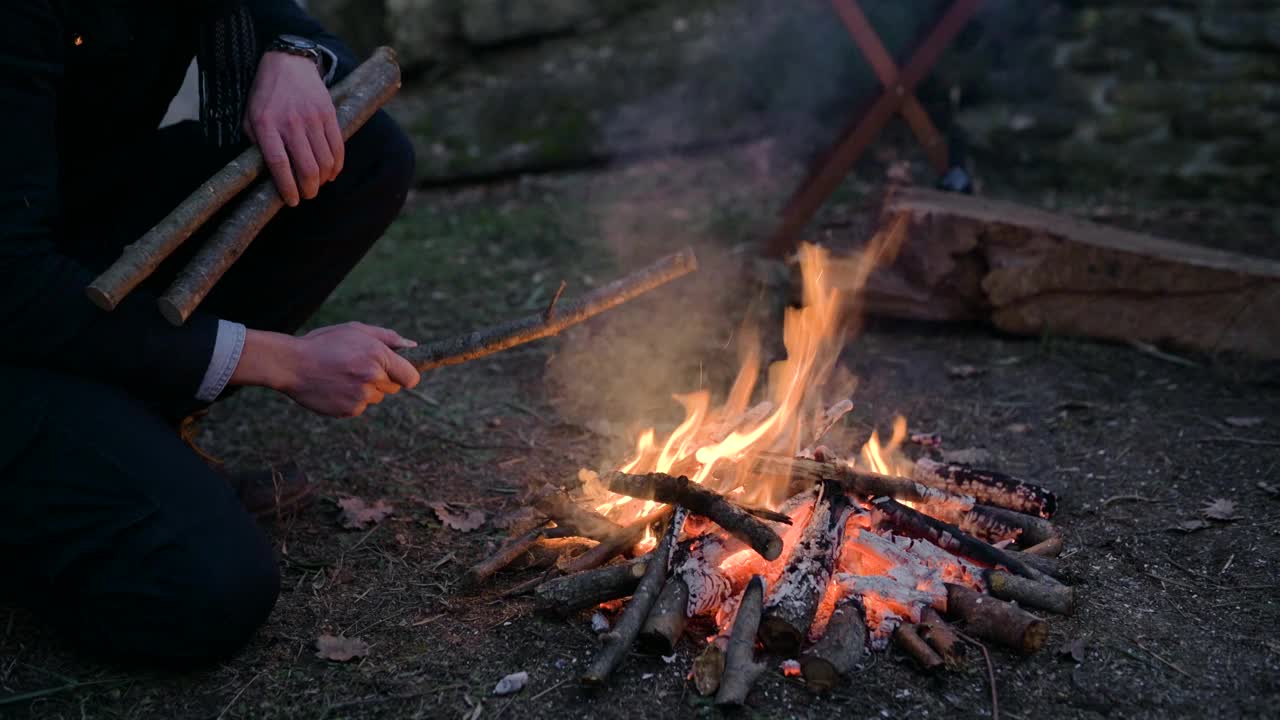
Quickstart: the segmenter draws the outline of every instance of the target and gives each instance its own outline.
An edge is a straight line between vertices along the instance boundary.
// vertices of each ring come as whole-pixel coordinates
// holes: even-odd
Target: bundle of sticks
[[[1053,493],[1008,475],[922,459],[911,477],[895,477],[855,469],[845,464],[764,454],[747,461],[752,476],[785,482],[792,498],[774,513],[741,506],[730,496],[671,475],[610,473],[600,478],[612,493],[662,504],[626,527],[582,505],[563,489],[543,485],[529,499],[541,518],[535,528],[508,542],[492,557],[468,571],[467,581],[474,587],[519,558],[541,554],[547,573],[507,591],[507,595],[531,593],[539,611],[565,615],[629,597],[582,682],[601,686],[633,646],[646,653],[670,655],[684,635],[688,618],[714,613],[722,635],[696,660],[693,675],[699,690],[723,705],[741,705],[765,666],[762,659],[796,660],[810,690],[831,691],[858,663],[867,647],[869,614],[894,607],[901,616],[880,629],[924,671],[962,667],[966,640],[950,622],[960,621],[969,635],[1028,654],[1040,650],[1047,638],[1047,623],[1026,608],[1068,615],[1074,611],[1075,596],[1058,558],[1063,538],[1049,519],[1058,504]],[[634,549],[643,534],[657,526],[657,546],[633,558],[614,560]],[[586,538],[572,547],[554,544],[566,537]]]
[[[173,325],[183,325],[265,226],[283,209],[284,203],[270,178],[260,179],[266,165],[259,147],[251,146],[215,174],[141,238],[122,249],[122,255],[86,288],[88,298],[104,311],[112,311],[209,220],[248,188],[237,206],[232,209],[158,301],[159,311]],[[402,353],[421,371],[468,361],[555,334],[696,270],[698,261],[691,250],[684,249],[617,281],[598,288],[571,302],[559,302],[564,286],[563,282],[545,311],[466,334],[428,343]],[[356,133],[400,88],[401,72],[393,49],[383,46],[331,90],[344,141]]]

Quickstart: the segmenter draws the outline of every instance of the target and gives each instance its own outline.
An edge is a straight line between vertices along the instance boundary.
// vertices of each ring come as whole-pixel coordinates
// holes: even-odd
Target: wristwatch
[[[268,52],[275,51],[308,58],[314,61],[327,86],[331,82],[338,60],[332,51],[320,44],[307,38],[291,34],[281,34],[275,38],[267,49]]]

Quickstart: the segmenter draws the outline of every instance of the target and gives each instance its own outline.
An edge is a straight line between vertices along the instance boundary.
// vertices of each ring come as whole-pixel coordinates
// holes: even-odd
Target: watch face
[[[308,51],[317,49],[317,44],[311,40],[300,36],[289,34],[282,34],[277,38],[280,42],[298,50]]]

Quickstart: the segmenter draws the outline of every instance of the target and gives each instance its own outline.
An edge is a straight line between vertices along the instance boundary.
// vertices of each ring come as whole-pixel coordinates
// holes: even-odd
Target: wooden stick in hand
[[[250,192],[209,239],[158,302],[162,314],[174,325],[182,325],[208,294],[216,283],[244,252],[263,228],[285,205],[271,179],[265,179]],[[336,109],[344,141],[356,133],[399,89],[401,76],[395,53],[391,48],[381,47],[343,81],[345,92]]]

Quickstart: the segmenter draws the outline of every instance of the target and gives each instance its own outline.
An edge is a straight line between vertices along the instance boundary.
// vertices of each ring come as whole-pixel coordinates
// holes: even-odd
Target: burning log
[[[1043,620],[1012,604],[958,585],[948,584],[948,612],[961,618],[966,624],[966,629],[975,636],[995,642],[1028,655],[1037,652],[1048,638],[1048,625]]]
[[[1016,576],[1002,570],[989,570],[984,574],[990,594],[1001,599],[1018,602],[1020,605],[1049,611],[1062,615],[1072,615],[1074,608],[1075,598],[1074,589],[1065,585],[1040,582]]]
[[[941,463],[922,457],[915,464],[912,475],[913,479],[927,486],[972,497],[981,503],[1049,519],[1055,514],[1057,507],[1057,498],[1055,494],[1043,488],[1008,475],[993,471],[979,469],[959,463]]]
[[[566,564],[562,569],[567,574],[577,573],[595,568],[607,562],[617,555],[626,551],[633,547],[642,539],[647,528],[669,517],[672,511],[671,507],[664,507],[634,521],[611,539],[605,541]]]
[[[696,270],[697,260],[692,250],[686,249],[659,260],[650,266],[595,290],[574,301],[554,305],[545,312],[451,338],[422,345],[403,353],[420,371],[466,362],[526,343],[554,335],[569,327],[580,323]]]
[[[902,623],[895,629],[892,637],[896,646],[915,661],[922,671],[931,672],[942,666],[945,661],[922,638],[916,625],[908,623]]]
[[[532,501],[533,506],[556,522],[558,526],[572,528],[578,535],[602,542],[608,541],[623,532],[623,528],[599,513],[583,507],[574,501],[563,491],[548,485],[533,496]]]
[[[691,482],[684,476],[674,477],[661,473],[637,475],[615,472],[607,476],[607,485],[612,492],[636,498],[681,505],[693,513],[709,518],[726,531],[749,545],[766,560],[773,560],[780,556],[783,546],[782,540],[773,529],[717,493]]]
[[[285,205],[271,179],[265,179],[252,189],[209,238],[158,302],[161,312],[170,323],[177,325],[183,324],[220,278],[245,251],[257,235]],[[398,90],[402,79],[394,50],[385,47],[377,49],[369,60],[359,66],[347,79],[350,83],[336,107],[337,116],[343,139],[348,141]]]
[[[826,481],[838,483],[845,493],[874,497],[885,496],[898,500],[918,503],[952,501],[962,504],[966,509],[974,504],[973,499],[932,488],[912,480],[852,468],[842,464],[816,461],[773,454],[763,454],[755,460],[752,470],[754,474],[770,477],[785,477],[790,479],[790,495]]]
[[[652,555],[645,555],[630,561],[552,579],[542,583],[534,590],[535,608],[543,612],[565,615],[612,600],[633,595],[653,559]]]
[[[977,504],[966,515],[967,522],[990,526],[1000,526],[1018,531],[1017,536],[1018,544],[1023,547],[1030,547],[1051,539],[1060,537],[1060,532],[1054,524],[1043,518],[1003,508]]]
[[[921,621],[916,624],[916,630],[921,639],[925,641],[942,659],[948,670],[957,670],[963,665],[966,647],[954,629],[931,607],[926,607],[921,612]]]
[[[836,559],[841,549],[846,521],[851,508],[848,498],[836,483],[827,483],[823,487],[808,523],[788,558],[781,577],[766,603],[760,626],[760,640],[767,651],[791,657],[798,654],[816,615],[818,607],[828,587]]]
[[[802,654],[800,659],[801,671],[808,688],[819,693],[828,692],[835,687],[841,678],[852,670],[864,652],[866,640],[866,624],[863,608],[856,596],[848,596],[838,602],[821,639]]]
[[[756,574],[749,582],[739,603],[725,657],[725,667],[715,701],[717,706],[740,706],[744,704],[752,686],[765,669],[765,665],[755,662],[755,642],[761,618],[764,590],[764,579]]]
[[[604,646],[582,677],[584,685],[602,686],[633,644],[643,624],[653,607],[665,583],[670,559],[687,514],[685,509],[676,507],[664,536],[655,550],[635,591],[612,630],[604,636]]]
[[[873,509],[883,513],[890,524],[899,532],[908,536],[926,539],[944,549],[977,562],[993,566],[1002,566],[1024,577],[1035,580],[1054,582],[1051,578],[1015,557],[994,546],[972,537],[955,526],[936,519],[912,509],[887,497],[880,497],[872,502]]]

